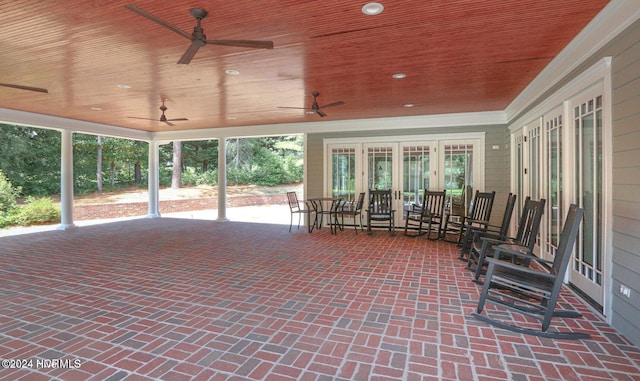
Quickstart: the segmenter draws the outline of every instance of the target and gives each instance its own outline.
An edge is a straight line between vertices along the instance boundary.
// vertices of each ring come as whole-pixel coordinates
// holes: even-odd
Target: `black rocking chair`
[[[443,234],[443,239],[447,242],[447,236],[452,234],[456,236],[455,240],[449,240],[449,242],[454,242],[460,245],[462,244],[462,240],[466,232],[467,228],[487,225],[490,219],[493,203],[495,196],[495,191],[489,192],[482,192],[476,191],[472,204],[469,211],[468,215],[464,216],[455,216],[450,214],[446,215]],[[458,217],[459,221],[454,221],[451,217]]]
[[[431,234],[434,230],[436,234],[435,239],[439,239],[441,234],[445,208],[446,195],[446,191],[424,191],[421,205],[412,205],[410,209],[405,212],[405,222],[404,235],[414,237],[426,234],[428,239],[431,239]],[[417,228],[417,233],[409,233],[409,228]]]
[[[480,239],[484,237],[492,238],[504,241],[507,237],[511,219],[515,205],[517,197],[515,194],[509,193],[506,204],[501,224],[499,225],[493,225],[487,221],[479,221],[472,225],[466,232],[461,244],[461,251],[459,259],[466,262],[468,261],[469,251],[475,247],[476,251],[479,244],[481,245]]]
[[[479,239],[480,243],[474,242],[469,251],[469,256],[467,268],[476,273],[474,277],[476,282],[483,273],[487,263],[485,259],[488,257],[496,246],[503,246],[508,248],[513,251],[524,252],[532,254],[538,234],[546,200],[542,199],[535,201],[527,197],[523,208],[518,227],[516,237],[508,237],[502,240],[494,237],[484,237]]]
[[[393,235],[395,231],[394,218],[394,214],[392,194],[391,189],[387,190],[369,190],[369,200],[367,212],[367,234],[372,235],[373,222],[384,222],[389,231],[389,233]]]
[[[564,223],[557,250],[553,261],[547,261],[529,254],[516,251],[510,251],[506,248],[496,247],[493,258],[487,258],[488,266],[486,277],[477,308],[477,312],[471,314],[480,320],[501,328],[520,333],[544,337],[562,339],[590,339],[590,334],[577,332],[548,330],[553,317],[574,318],[583,316],[576,310],[556,310],[556,304],[563,285],[563,281],[578,233],[583,214],[583,210],[576,205],[571,205]],[[481,314],[487,300],[513,311],[532,317],[541,322],[541,329],[515,325]],[[516,264],[498,259],[504,253],[513,256],[519,256],[526,260],[536,264],[535,268]],[[544,266],[550,266],[549,271],[544,270]]]

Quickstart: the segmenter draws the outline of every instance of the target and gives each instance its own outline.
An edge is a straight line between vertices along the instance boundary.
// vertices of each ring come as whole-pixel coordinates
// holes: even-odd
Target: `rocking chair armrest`
[[[510,240],[500,238],[499,235],[495,234],[484,234],[478,238],[484,243],[482,244],[489,244],[493,245],[508,244]]]
[[[481,226],[474,226],[474,228],[480,228],[480,230],[483,226],[485,227],[492,226],[488,223],[491,221],[466,218],[464,222],[468,225],[476,224]]]
[[[411,204],[411,209],[409,209],[413,212],[416,212],[421,213],[423,209],[421,204]]]
[[[499,259],[501,255],[501,253],[505,253],[514,256],[525,258],[531,258],[529,259],[537,258],[532,255],[528,252],[527,248],[519,245],[506,244],[502,244],[494,247],[494,251],[493,256],[494,258]]]
[[[494,258],[486,258],[487,263],[490,267],[493,266],[502,268],[507,270],[510,272],[517,272],[529,274],[534,274],[537,276],[546,277],[544,278],[554,279],[556,275],[546,272],[537,270],[524,266],[512,263],[507,261],[501,260]],[[487,272],[489,274],[489,268]]]
[[[524,247],[514,250],[511,248],[520,246],[518,245],[505,244],[507,245],[499,245],[494,248],[494,254],[493,258],[499,259],[501,253],[506,253],[523,259],[537,262],[541,264],[551,266],[554,262],[539,257],[534,255],[530,252]]]
[[[409,219],[411,217],[414,219],[420,218],[423,216],[422,211],[421,209],[409,209],[405,211],[405,219]]]
[[[494,252],[494,258],[498,259],[500,257],[500,253],[507,253],[514,256],[517,256],[523,259],[528,260],[534,261],[543,264],[552,266],[553,262],[539,257],[534,255],[529,252],[523,247],[522,249],[516,250],[509,249],[508,246],[515,246],[513,245],[500,245],[495,247]]]

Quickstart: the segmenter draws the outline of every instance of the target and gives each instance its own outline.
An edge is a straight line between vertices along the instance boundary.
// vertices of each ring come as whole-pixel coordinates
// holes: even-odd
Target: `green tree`
[[[0,124],[0,168],[15,187],[21,189],[23,195],[34,195],[45,196],[59,193],[60,183],[60,146],[61,136],[58,131],[11,125]]]

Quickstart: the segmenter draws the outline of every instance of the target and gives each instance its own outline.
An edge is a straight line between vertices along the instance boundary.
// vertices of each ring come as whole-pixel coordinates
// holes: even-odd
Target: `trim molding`
[[[255,126],[247,126],[193,130],[152,133],[152,139],[156,141],[193,140],[202,140],[226,137],[250,137],[332,132],[392,130],[426,128],[506,124],[506,117],[503,111],[431,115],[404,117],[344,120],[338,121],[260,125],[259,129]]]
[[[28,126],[36,128],[51,129],[62,131],[63,130],[68,130],[74,133],[82,133],[144,141],[150,141],[152,136],[149,132],[142,131],[73,119],[58,117],[7,109],[0,108],[0,122]]]

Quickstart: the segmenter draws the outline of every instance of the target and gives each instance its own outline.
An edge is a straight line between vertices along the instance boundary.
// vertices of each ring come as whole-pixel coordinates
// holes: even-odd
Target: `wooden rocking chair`
[[[515,194],[509,193],[502,220],[501,225],[493,225],[487,221],[475,221],[470,228],[468,228],[462,241],[461,251],[459,259],[466,262],[468,261],[468,257],[464,257],[472,250],[477,250],[478,246],[481,245],[481,238],[491,238],[503,241],[507,238],[510,223],[517,197]]]
[[[391,235],[395,234],[394,215],[392,192],[389,188],[388,190],[369,190],[369,196],[368,209],[366,210],[367,216],[367,234],[372,235],[373,222],[380,222],[385,224],[388,230]]]
[[[583,210],[576,205],[571,205],[564,223],[557,250],[553,261],[547,261],[527,253],[509,250],[500,246],[496,247],[493,258],[487,258],[488,267],[483,287],[477,307],[477,312],[471,314],[480,320],[501,328],[516,332],[549,338],[568,339],[586,339],[591,336],[585,333],[566,331],[548,331],[550,324],[553,317],[570,318],[582,317],[580,313],[574,310],[557,310],[556,305],[559,296],[583,215]],[[493,319],[486,315],[481,314],[487,300],[511,310],[534,318],[541,321],[541,329],[528,328]],[[503,254],[521,257],[525,261],[539,264],[534,268],[498,259]],[[549,271],[544,270],[542,266],[550,266]]]
[[[469,215],[457,216],[450,213],[445,218],[443,233],[443,240],[447,241],[447,236],[452,235],[456,236],[454,240],[448,240],[448,242],[454,242],[460,245],[462,244],[462,240],[466,232],[467,228],[475,226],[486,226],[486,225],[490,219],[493,203],[495,196],[495,191],[489,192],[482,192],[476,191],[474,198],[470,207]],[[458,221],[454,221],[452,217],[458,218]],[[482,224],[478,222],[482,220]]]
[[[411,209],[407,210],[405,214],[405,222],[404,235],[414,237],[426,234],[427,238],[431,239],[431,233],[435,230],[435,239],[440,239],[444,216],[446,196],[446,191],[424,191],[421,205],[412,205]],[[417,233],[409,233],[409,228],[417,228]]]
[[[508,246],[510,250],[531,254],[535,245],[538,234],[546,200],[542,199],[535,201],[527,197],[522,212],[519,222],[517,233],[515,237],[508,237],[504,239],[499,239],[496,237],[480,237],[480,243],[474,242],[470,248],[467,268],[474,271],[476,282],[482,274],[487,263],[485,259],[491,255],[491,253],[496,246]]]

